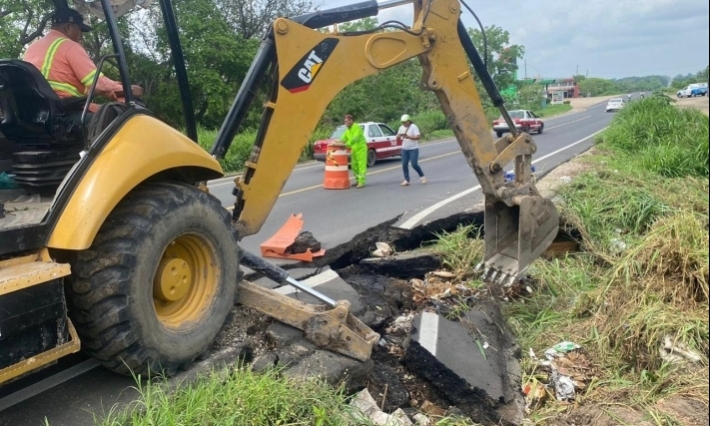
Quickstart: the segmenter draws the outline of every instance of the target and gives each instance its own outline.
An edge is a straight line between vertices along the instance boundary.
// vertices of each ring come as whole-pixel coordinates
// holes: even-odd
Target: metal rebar
[[[378,9],[381,10],[402,6],[404,5],[413,3],[413,0],[386,0],[388,1],[378,2]]]

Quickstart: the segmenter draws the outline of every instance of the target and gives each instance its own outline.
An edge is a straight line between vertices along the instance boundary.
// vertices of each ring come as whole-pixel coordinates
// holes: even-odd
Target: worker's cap
[[[410,121],[411,121],[411,119],[410,115],[406,114],[404,114],[401,118],[401,122],[404,123]]]
[[[75,24],[79,26],[82,32],[88,32],[93,30],[93,28],[83,23],[83,16],[77,11],[73,9],[67,8],[62,8],[55,11],[52,17],[52,22],[57,24],[66,23],[71,23]]]

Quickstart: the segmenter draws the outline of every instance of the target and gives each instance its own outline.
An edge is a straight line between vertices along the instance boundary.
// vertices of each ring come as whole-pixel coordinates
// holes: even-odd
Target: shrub
[[[672,105],[672,100],[664,95],[656,95],[630,104],[615,117],[611,125],[601,136],[602,144],[628,157],[630,161],[637,163],[644,169],[668,177],[699,176],[708,176],[709,164],[709,148],[708,117],[701,112],[693,109],[680,109]]]

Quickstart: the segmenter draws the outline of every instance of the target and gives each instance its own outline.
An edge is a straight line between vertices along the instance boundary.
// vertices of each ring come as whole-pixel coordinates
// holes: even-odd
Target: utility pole
[[[526,81],[527,79],[527,62],[525,58],[524,60],[525,76]]]
[[[574,75],[579,75],[579,65],[577,65],[576,70],[576,74]]]
[[[586,69],[586,77],[584,78],[588,78],[588,69]]]

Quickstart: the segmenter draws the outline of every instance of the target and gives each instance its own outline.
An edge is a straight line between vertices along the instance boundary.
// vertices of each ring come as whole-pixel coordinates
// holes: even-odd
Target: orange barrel
[[[325,165],[325,171],[323,187],[326,189],[348,189],[351,187],[349,175],[348,160],[347,150],[345,145],[340,143],[331,143],[327,149]]]

